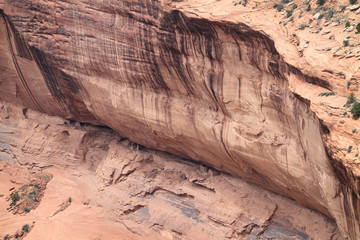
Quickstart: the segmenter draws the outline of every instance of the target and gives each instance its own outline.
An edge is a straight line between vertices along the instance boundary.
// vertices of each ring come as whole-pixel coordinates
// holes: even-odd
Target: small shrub
[[[68,199],[69,204],[70,203],[72,202],[72,198],[70,196]]]
[[[359,22],[356,26],[357,33],[360,33],[360,24]]]
[[[17,201],[21,200],[20,199],[20,197],[18,191],[16,192],[12,194],[11,193],[12,204],[15,205],[16,205]]]
[[[352,92],[351,92],[348,97],[347,100],[348,98],[347,103],[347,104],[351,104],[355,102],[356,102],[357,99],[356,98],[354,93]]]
[[[303,24],[301,24],[299,28],[299,30],[303,30],[307,27],[309,27],[309,25]]]
[[[17,232],[15,235],[15,239],[18,239],[20,236]]]
[[[48,180],[52,177],[48,175],[44,175],[43,178],[46,180]]]
[[[30,212],[30,209],[26,207],[24,209],[25,214],[26,213]]]
[[[319,5],[323,5],[325,2],[325,0],[317,0],[316,4],[317,3]]]
[[[284,8],[285,7],[281,4],[275,4],[277,5],[276,8],[278,12],[281,12]]]
[[[338,93],[334,92],[323,92],[318,95],[319,96],[326,96],[326,97],[335,95]]]
[[[22,230],[26,232],[29,232],[29,226],[30,225],[26,224],[24,226],[23,224]]]
[[[10,237],[10,235],[8,234],[6,234],[3,239],[4,240],[8,240]]]
[[[352,133],[356,133],[357,131],[358,130],[354,129],[353,128]]]
[[[351,112],[354,118],[357,119],[360,117],[360,104],[359,102],[355,102],[352,107],[351,110]]]
[[[347,83],[347,88],[348,90],[351,84],[351,82],[349,80]]]
[[[326,20],[329,21],[334,15],[334,11],[331,9],[329,9],[326,16]]]
[[[357,154],[356,152],[355,157],[358,157],[358,153]]]
[[[295,3],[292,7],[293,10],[297,8],[299,6],[296,4]]]
[[[283,4],[286,4],[292,1],[293,0],[281,0],[282,5]]]
[[[310,12],[311,11],[311,7],[310,3],[307,7],[306,11]]]
[[[287,13],[286,17],[288,18],[292,16],[293,12],[293,10],[286,10]]]
[[[346,28],[350,27],[350,22],[348,20],[345,25]]]
[[[343,46],[346,47],[349,45],[349,40],[344,40],[343,42]]]
[[[357,3],[357,0],[349,0],[350,4],[354,4]]]
[[[347,150],[347,151],[349,154],[352,150],[352,146],[350,145]]]
[[[342,79],[346,79],[346,75],[342,72],[339,72],[338,75],[342,77],[344,78]],[[341,48],[337,49],[340,50],[340,49]]]

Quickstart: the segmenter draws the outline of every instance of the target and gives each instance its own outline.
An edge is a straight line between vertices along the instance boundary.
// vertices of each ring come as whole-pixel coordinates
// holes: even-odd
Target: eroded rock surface
[[[34,227],[25,239],[100,239],[104,240],[119,239],[271,239],[343,239],[334,221],[319,213],[286,198],[244,181],[201,164],[184,159],[162,152],[147,149],[129,141],[111,130],[67,121],[29,110],[25,119],[20,108],[6,105],[11,110],[7,121],[3,117],[0,123],[1,136],[7,136],[0,141],[9,145],[8,152],[13,162],[0,158],[0,212],[0,237],[3,238],[5,234],[14,232],[26,223],[34,222]],[[51,173],[53,177],[48,184],[40,203],[39,207],[21,215],[15,215],[6,209],[10,202],[5,200],[12,187],[20,188],[40,172],[44,175]],[[4,111],[0,111],[0,118],[4,116]]]
[[[323,129],[318,118],[311,109],[310,102],[290,90],[289,82],[309,83],[330,90],[333,86],[321,78],[307,75],[291,60],[285,61],[271,38],[259,29],[255,30],[240,20],[211,17],[210,8],[204,7],[204,14],[195,14],[187,4],[177,5],[169,1],[77,1],[1,1],[0,37],[3,43],[0,47],[1,89],[1,98],[49,114],[110,127],[129,139],[142,145],[206,163],[214,168],[248,180],[294,199],[335,219],[344,237],[355,239],[359,238],[359,196],[356,177],[351,181],[340,174],[348,169],[327,156],[322,137]],[[136,160],[130,159],[131,164],[126,162],[118,164],[124,167],[112,173],[116,178],[108,181],[119,181],[131,173],[131,166],[136,164]],[[110,171],[104,166],[105,174]],[[69,137],[65,131],[63,138]]]

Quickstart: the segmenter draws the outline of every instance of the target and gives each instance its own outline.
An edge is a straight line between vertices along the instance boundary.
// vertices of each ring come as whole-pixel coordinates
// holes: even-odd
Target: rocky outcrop
[[[332,85],[318,77],[307,76],[299,69],[286,62],[275,47],[273,40],[263,32],[251,28],[242,22],[219,20],[194,15],[161,1],[132,1],[1,1],[0,37],[3,43],[0,47],[0,85],[0,96],[5,100],[52,115],[110,127],[131,140],[147,147],[165,151],[208,164],[217,169],[248,180],[294,199],[335,219],[343,235],[353,240],[359,237],[358,191],[340,175],[341,169],[329,159],[322,138],[323,129],[309,102],[289,89],[289,78],[330,89]]]
[[[130,239],[196,239],[200,240],[237,239],[343,239],[334,221],[316,211],[307,208],[291,200],[240,179],[221,172],[199,163],[183,159],[173,155],[145,148],[129,141],[110,129],[62,119],[30,110],[24,116],[20,108],[7,103],[0,103],[0,147],[6,149],[0,155],[0,212],[0,227],[9,233],[13,227],[18,228],[21,221],[34,222],[34,228],[26,238],[33,239],[43,239],[50,234],[56,239],[74,239],[74,235],[81,239],[97,239],[109,240],[121,238]],[[10,188],[24,189],[22,180],[40,173],[41,179],[51,173],[53,177],[50,181],[42,199],[39,207],[21,215],[14,215],[5,210],[9,207],[9,202],[4,202],[2,196],[8,196]],[[9,164],[10,159],[19,164]],[[1,239],[7,232],[0,232]]]

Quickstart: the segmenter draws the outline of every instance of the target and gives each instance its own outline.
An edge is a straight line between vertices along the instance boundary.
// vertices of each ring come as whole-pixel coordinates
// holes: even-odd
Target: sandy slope
[[[5,210],[9,205],[9,201],[5,201],[5,197],[0,198],[0,230],[2,238],[6,233],[13,234],[25,224],[30,224],[35,221],[35,225],[26,239],[47,239],[51,240],[74,239],[89,239],[93,240],[98,239],[139,239],[139,237],[129,231],[120,223],[108,220],[103,215],[103,209],[99,206],[93,204],[83,205],[90,199],[87,195],[92,193],[90,189],[89,182],[85,184],[83,181],[90,180],[83,176],[81,178],[68,171],[61,169],[52,168],[45,172],[53,174],[53,178],[48,185],[41,203],[39,207],[25,216],[14,215]],[[19,171],[19,166],[13,165],[8,165],[0,173],[0,182],[1,180],[0,192],[5,195],[11,187],[19,187],[23,184],[27,183],[26,178],[31,177],[31,173],[25,169],[21,169],[21,180],[17,176],[14,184],[14,172]],[[68,199],[68,197],[72,197],[72,203],[66,210],[55,215],[56,216],[50,216],[58,209],[60,204]]]

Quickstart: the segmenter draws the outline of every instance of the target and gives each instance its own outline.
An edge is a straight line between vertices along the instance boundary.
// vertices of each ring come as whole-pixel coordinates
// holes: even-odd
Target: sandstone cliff
[[[2,99],[45,113],[89,123],[108,126],[131,140],[147,147],[165,151],[184,157],[203,162],[217,169],[245,179],[296,200],[335,219],[343,236],[354,240],[360,237],[359,220],[359,193],[357,168],[348,166],[347,162],[332,148],[335,143],[332,122],[338,119],[324,117],[329,109],[320,104],[310,89],[333,90],[344,96],[347,92],[334,74],[329,80],[323,77],[329,72],[326,59],[319,62],[304,53],[304,60],[297,61],[300,57],[294,47],[275,35],[284,33],[269,23],[259,26],[255,20],[246,23],[241,16],[243,10],[231,10],[233,3],[225,1],[79,1],[1,1],[0,5],[1,12],[0,27],[1,44],[0,49],[0,95]],[[350,60],[345,58],[344,63],[335,64],[330,69],[333,73]],[[227,7],[220,15],[215,12]],[[252,16],[262,16],[260,11]],[[351,71],[347,66],[345,72]]]
[[[50,240],[69,239],[133,240],[138,239],[170,240],[177,239],[215,240],[224,239],[234,240],[241,239],[324,239],[343,240],[335,222],[316,211],[306,208],[291,200],[240,179],[218,171],[202,164],[162,152],[148,149],[131,142],[110,129],[62,119],[30,110],[24,115],[22,109],[11,104],[0,102],[0,224],[0,239],[9,234],[14,233],[25,224],[33,224],[31,231],[24,239],[29,240],[46,239]],[[9,209],[9,201],[5,201],[9,193],[9,189],[20,189],[37,175],[46,176],[53,175],[49,182],[39,205],[36,209],[30,208],[28,213],[14,215]],[[59,205],[70,197],[72,204],[59,213]]]

